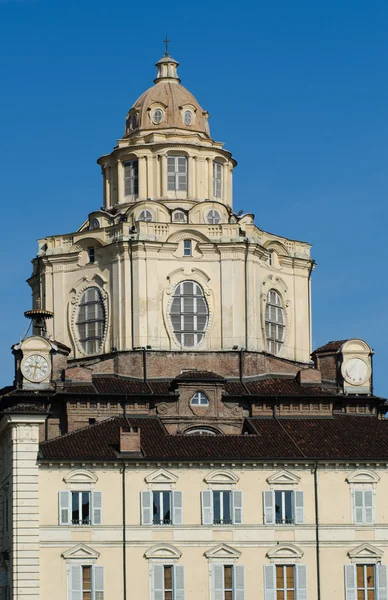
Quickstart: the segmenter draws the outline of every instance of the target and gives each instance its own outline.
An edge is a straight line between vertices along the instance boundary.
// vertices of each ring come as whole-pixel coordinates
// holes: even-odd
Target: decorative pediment
[[[98,480],[97,475],[91,471],[82,469],[78,469],[68,472],[62,480],[68,484],[76,484],[80,483],[82,484],[86,483],[91,484],[95,484]]]
[[[174,546],[169,544],[157,544],[146,551],[144,555],[147,559],[159,559],[176,560],[180,558],[182,554],[182,552]]]
[[[224,560],[227,559],[231,560],[240,558],[241,552],[230,546],[226,544],[219,544],[210,550],[205,553],[205,557],[209,559],[220,559]]]
[[[380,549],[367,543],[365,543],[348,552],[349,558],[354,562],[374,563],[380,561],[382,557],[384,552]]]
[[[145,477],[145,481],[149,484],[175,484],[179,478],[177,476],[165,469],[162,468],[158,470]]]
[[[371,484],[375,484],[379,482],[380,478],[376,473],[368,470],[358,470],[351,473],[346,479],[347,483],[358,484],[363,484],[367,483]]]
[[[84,544],[78,544],[72,548],[62,553],[62,557],[67,560],[73,559],[76,560],[96,560],[100,557],[100,553],[87,546]]]
[[[230,471],[218,470],[219,471],[214,471],[207,475],[204,479],[205,482],[209,484],[224,484],[235,485],[239,481],[239,477],[235,473]]]
[[[292,563],[300,560],[303,556],[303,551],[295,545],[287,543],[280,543],[270,549],[267,553],[267,557],[273,562],[282,561],[286,563]]]
[[[301,478],[286,470],[281,470],[272,475],[267,478],[267,482],[272,485],[278,484],[285,485],[296,485],[300,483],[300,479]]]

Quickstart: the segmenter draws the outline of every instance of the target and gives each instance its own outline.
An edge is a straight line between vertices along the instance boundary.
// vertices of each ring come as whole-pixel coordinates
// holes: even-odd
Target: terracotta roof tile
[[[302,396],[306,397],[329,396],[336,395],[334,391],[329,391],[318,386],[308,385],[310,386],[301,386],[295,379],[277,378],[267,378],[262,380],[250,381],[245,381],[245,387],[239,382],[227,382],[225,388],[226,393],[230,395],[247,395],[247,389],[250,394],[256,396],[266,396],[270,397],[279,396],[298,397]]]
[[[189,436],[179,435],[169,435],[157,417],[144,417],[128,418],[131,424],[140,428],[141,436],[141,449],[144,460],[264,460],[291,459],[358,460],[388,460],[388,420],[381,420],[374,417],[337,415],[329,418],[298,418],[290,419],[256,418],[247,420],[248,429],[257,433],[245,435]],[[120,426],[126,426],[127,422],[124,418],[116,417],[41,444],[41,457],[54,460],[75,459],[115,460],[119,449],[119,438]]]
[[[319,352],[319,353],[330,352],[337,352],[341,347],[347,340],[333,340],[335,341],[330,341],[324,345],[316,349],[312,352],[312,355]]]
[[[200,382],[207,381],[226,381],[224,377],[209,371],[185,371],[177,376],[175,379],[177,381],[196,381]]]

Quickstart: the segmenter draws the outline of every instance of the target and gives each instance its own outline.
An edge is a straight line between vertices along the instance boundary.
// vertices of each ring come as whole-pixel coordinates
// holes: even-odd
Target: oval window
[[[82,296],[79,304],[77,318],[76,322],[78,335],[78,340],[83,350],[87,354],[97,354],[101,349],[104,335],[105,325],[105,314],[104,307],[100,291],[95,287],[91,287],[86,289]]]
[[[100,223],[98,219],[97,218],[93,218],[90,223],[90,225],[89,229],[91,229],[91,230],[100,228]]]
[[[277,291],[273,289],[270,289],[267,295],[266,312],[265,323],[268,353],[277,354],[281,351],[284,340],[285,330],[285,326],[284,311],[281,298]]]
[[[220,214],[216,210],[212,209],[214,210],[210,210],[207,214],[206,221],[208,224],[219,224],[221,220]]]
[[[188,110],[186,110],[184,114],[184,122],[186,126],[190,126],[192,123],[193,115],[192,117],[192,112]]]
[[[140,221],[151,222],[153,221],[153,217],[152,212],[146,209],[141,211],[137,220]]]
[[[162,122],[163,118],[163,111],[160,109],[156,109],[153,113],[153,121],[155,124],[159,124]]]
[[[193,347],[200,343],[204,336],[208,323],[208,318],[209,314],[208,307],[203,291],[200,285],[192,281],[185,281],[178,284],[175,289],[171,306],[170,313],[171,321],[175,337],[179,345],[183,347]]]
[[[204,392],[198,391],[193,396],[191,400],[191,405],[198,406],[207,406],[209,405],[209,401],[207,396]]]

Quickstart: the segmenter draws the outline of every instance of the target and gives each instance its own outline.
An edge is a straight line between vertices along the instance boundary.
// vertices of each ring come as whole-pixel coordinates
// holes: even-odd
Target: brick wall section
[[[300,385],[309,384],[321,384],[322,380],[321,373],[318,369],[303,369],[298,372],[297,376],[297,380]]]
[[[101,401],[94,398],[85,397],[67,401],[66,405],[67,419],[67,427],[69,432],[89,425],[89,419],[94,419],[98,422],[112,417],[121,416],[123,413],[123,397],[118,397],[116,401],[114,398],[105,401]],[[139,401],[128,404],[126,410],[128,414],[149,414],[149,407],[147,401]]]
[[[336,382],[337,378],[337,362],[339,358],[337,354],[330,354],[332,355],[317,356],[316,360],[317,368],[321,371],[322,379],[329,381]]]

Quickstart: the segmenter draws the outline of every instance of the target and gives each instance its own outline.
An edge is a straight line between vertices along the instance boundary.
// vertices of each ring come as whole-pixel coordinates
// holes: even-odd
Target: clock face
[[[45,379],[48,375],[50,370],[50,366],[48,360],[43,356],[39,354],[33,354],[27,357],[22,366],[22,371],[24,376],[29,380],[33,382],[39,382]]]
[[[356,385],[362,385],[368,379],[369,375],[369,368],[366,362],[359,358],[352,358],[346,362],[342,366],[342,374],[345,380],[349,383]]]

